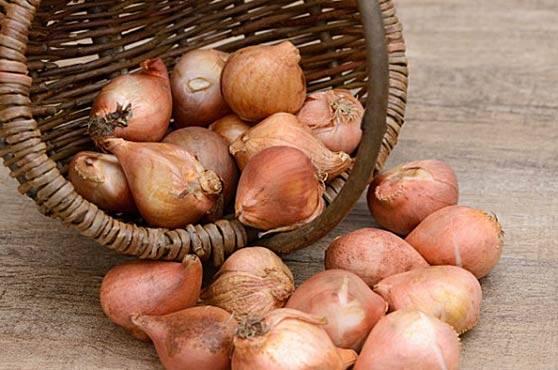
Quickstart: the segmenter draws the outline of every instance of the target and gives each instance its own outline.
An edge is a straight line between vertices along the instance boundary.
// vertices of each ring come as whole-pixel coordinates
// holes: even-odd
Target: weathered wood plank
[[[480,325],[464,337],[463,370],[522,369],[558,370],[558,184],[558,70],[554,67],[558,56],[558,2],[551,0],[522,1],[518,0],[398,0],[399,13],[405,28],[411,66],[411,89],[409,97],[408,125],[389,164],[420,158],[438,158],[446,160],[455,168],[460,180],[462,203],[496,212],[503,222],[506,233],[506,243],[502,260],[493,273],[482,281],[485,296]],[[105,250],[55,221],[41,216],[31,201],[19,196],[5,168],[0,168],[0,369],[142,369],[161,368],[151,346],[132,339],[104,318],[98,302],[98,288],[103,275],[113,265],[126,259]],[[299,282],[322,269],[323,252],[332,238],[344,232],[374,224],[362,199],[347,219],[326,238],[312,247],[286,257]]]

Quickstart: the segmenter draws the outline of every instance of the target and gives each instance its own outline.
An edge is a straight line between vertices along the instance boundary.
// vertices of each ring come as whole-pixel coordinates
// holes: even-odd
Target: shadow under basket
[[[395,144],[404,119],[408,74],[402,30],[391,0],[198,0],[128,1],[7,0],[0,3],[0,154],[20,185],[18,190],[34,200],[43,214],[56,218],[78,229],[80,233],[119,253],[151,259],[182,260],[186,254],[194,253],[203,261],[219,267],[230,253],[249,244],[265,246],[278,253],[286,253],[307,246],[325,235],[345,217],[368,184],[373,172],[381,168]],[[326,209],[315,221],[293,231],[266,236],[262,239],[231,216],[213,223],[172,230],[145,227],[107,214],[77,194],[65,177],[69,160],[77,152],[93,148],[86,126],[91,104],[99,90],[113,77],[134,71],[140,62],[148,58],[162,57],[170,71],[182,53],[196,48],[213,47],[229,52],[254,44],[279,42],[288,39],[299,48],[309,91],[345,88],[355,91],[367,109],[362,125],[364,133],[353,169],[330,182],[325,193]]]

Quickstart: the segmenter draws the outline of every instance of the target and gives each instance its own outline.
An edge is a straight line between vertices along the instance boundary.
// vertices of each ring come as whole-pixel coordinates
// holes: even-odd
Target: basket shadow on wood
[[[288,39],[299,47],[309,91],[341,87],[354,90],[368,108],[363,122],[364,136],[352,174],[344,174],[328,184],[325,196],[328,207],[321,217],[301,229],[256,241],[282,254],[306,246],[329,231],[344,217],[365,188],[373,168],[380,169],[394,146],[404,121],[408,73],[402,29],[391,0],[313,0],[303,1],[281,0],[225,0],[107,1],[14,0],[0,2],[0,152],[13,177],[20,182],[19,191],[35,200],[43,214],[57,218],[105,246],[121,253],[151,259],[180,260],[190,252],[217,266],[233,251],[254,241],[256,235],[232,217],[204,225],[189,225],[183,229],[171,230],[145,227],[112,217],[79,196],[64,176],[70,159],[77,152],[94,148],[86,128],[92,102],[99,90],[115,76],[133,71],[146,58],[162,57],[170,70],[178,58],[187,51],[202,47],[215,47],[228,52],[257,43],[273,43]]]

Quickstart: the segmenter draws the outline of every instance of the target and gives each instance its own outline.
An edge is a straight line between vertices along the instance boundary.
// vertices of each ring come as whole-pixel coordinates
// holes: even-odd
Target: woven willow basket
[[[190,252],[217,266],[233,251],[250,243],[266,246],[279,253],[286,253],[308,245],[326,234],[348,213],[367,185],[373,171],[382,167],[396,141],[404,120],[407,86],[407,64],[401,28],[390,0],[92,0],[0,0],[0,153],[11,173],[20,183],[19,191],[33,199],[43,213],[78,229],[80,233],[120,253],[151,259],[180,260]],[[144,227],[141,223],[113,218],[79,196],[65,177],[68,162],[76,152],[93,148],[85,129],[90,107],[98,91],[113,77],[133,71],[143,59],[161,56],[171,71],[178,57],[188,50],[203,47],[215,47],[228,52],[256,43],[272,43],[289,39],[300,48],[303,68],[311,91],[342,87],[357,91],[367,109],[363,124],[364,135],[351,174],[344,174],[328,184],[325,196],[328,206],[319,219],[299,229],[261,239],[232,217],[205,225],[190,225],[183,229],[171,230]]]

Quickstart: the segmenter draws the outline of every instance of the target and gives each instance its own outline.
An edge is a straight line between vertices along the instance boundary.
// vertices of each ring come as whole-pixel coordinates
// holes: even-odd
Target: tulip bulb
[[[294,229],[313,220],[321,214],[325,206],[323,198],[324,186],[316,173],[315,168],[309,158],[302,152],[294,148],[282,146],[265,149],[253,157],[243,171],[240,178],[236,196],[235,209],[237,219],[244,224],[262,230],[270,232],[284,231]]]
[[[296,113],[303,105],[306,95],[306,83],[303,71],[299,66],[300,54],[297,48],[290,42],[286,41],[276,45],[259,45],[243,48],[231,55],[224,67],[221,80],[223,96],[231,108],[241,119],[252,122],[257,121],[279,112]]]
[[[322,327],[326,320],[322,318],[291,309],[279,309],[270,313],[263,318],[249,318],[240,324],[234,339],[234,350],[232,358],[232,370],[305,370],[309,369],[332,370],[344,370],[353,365],[358,355],[353,350],[337,348]]]
[[[343,89],[336,89],[327,91],[315,93],[308,96],[304,105],[296,117],[304,124],[312,129],[313,134],[323,142],[327,148],[333,151],[342,151],[348,153],[352,153],[358,146],[362,137],[361,122],[364,115],[364,109],[361,103],[352,95],[350,91]]]
[[[418,268],[426,267],[429,265],[412,246],[394,234],[383,230],[372,228],[363,228],[338,237],[332,242],[326,251],[325,264],[326,269],[341,269],[353,272],[371,287],[383,279],[395,274]]]
[[[222,308],[231,313],[238,319],[251,315],[258,315],[262,316],[277,308],[283,307],[294,290],[294,280],[291,272],[278,256],[268,249],[260,247],[250,247],[241,249],[232,254],[221,267],[210,286],[202,293],[201,298],[204,303]]]
[[[68,172],[68,178],[73,185],[77,193],[103,210],[119,213],[132,213],[137,210],[123,170],[115,156],[93,152],[80,152],[74,156],[69,165]]]
[[[236,322],[229,313],[219,308],[210,306],[201,306],[186,309],[162,316],[143,315],[139,314],[133,315],[131,319],[134,324],[148,334],[154,344],[161,362],[167,370],[230,370],[230,357],[233,347],[233,339],[237,326]]]
[[[391,276],[383,280],[374,287],[375,292],[381,295],[388,303],[391,310],[414,309],[422,311],[437,318],[453,326],[457,333],[461,334],[473,328],[478,322],[480,315],[480,306],[482,298],[481,286],[475,276],[466,270],[453,266],[432,266]]]
[[[421,221],[434,212],[444,207],[457,204],[459,195],[457,179],[452,169],[445,162],[434,160],[425,160],[407,163],[382,173],[377,176],[368,191],[368,204],[373,216],[380,225],[398,234],[405,235],[412,231]]]
[[[299,287],[295,291],[287,303],[286,307],[299,310],[317,316],[326,318],[327,323],[324,328],[335,345],[342,348],[351,348],[357,351],[360,350],[370,331],[387,310],[387,304],[380,296],[375,293],[356,275],[350,272],[342,270],[328,270],[319,273],[307,280]]]
[[[228,145],[230,145],[239,137],[251,127],[245,122],[241,120],[238,116],[232,114],[224,117],[212,123],[208,128],[220,135],[224,138]]]
[[[146,340],[148,336],[130,320],[130,316],[134,314],[162,315],[178,311],[195,305],[199,297],[202,280],[202,266],[200,260],[195,255],[188,255],[183,263],[154,261],[136,261],[120,265],[113,268],[105,275],[100,288],[100,300],[103,311],[112,321],[130,331],[139,339]]]
[[[177,228],[196,222],[214,208],[215,204],[222,189],[222,184],[219,178],[213,171],[205,170],[193,155],[176,145],[164,143],[138,143],[126,141],[122,139],[106,139],[103,144],[106,148],[117,156],[123,168],[136,204],[141,215],[153,226],[168,228]]]
[[[390,314],[379,321],[370,334],[355,365],[354,370],[398,370],[402,369],[417,370],[459,370],[460,345],[459,338],[451,326],[439,320],[420,311],[412,310],[401,310]]]
[[[233,197],[238,178],[238,171],[235,162],[228,150],[228,145],[222,137],[215,133],[205,128],[199,127],[188,127],[176,130],[167,135],[162,142],[178,145],[196,158],[200,163],[204,169],[213,171],[218,175],[223,185],[223,205],[227,205]],[[215,216],[219,217],[223,214],[221,209]]]
[[[212,122],[226,115],[230,110],[222,96],[220,83],[222,70],[228,58],[228,54],[214,49],[198,49],[185,53],[177,62],[171,75],[171,84],[173,99],[173,115],[176,127],[201,126],[206,127]]]
[[[463,206],[451,206],[440,209],[429,216],[423,221],[407,236],[406,240],[432,265],[454,265],[462,267],[471,272],[478,278],[486,277],[499,261],[502,251],[502,245],[503,233],[501,225],[496,217],[483,211]]]
[[[286,113],[278,113],[269,117],[240,136],[230,147],[230,151],[235,158],[240,168],[243,169],[252,157],[264,149],[276,146],[288,146],[298,149],[308,156],[320,173],[324,173],[328,179],[334,178],[346,170],[352,165],[352,161],[349,155],[343,152],[332,152],[319,140],[313,136],[311,130],[307,127],[301,124],[294,115]]]
[[[116,137],[139,142],[156,142],[161,140],[167,131],[172,113],[172,100],[170,84],[167,69],[162,59],[158,58],[142,61],[140,72],[119,76],[112,80],[103,88],[95,99],[91,109],[89,127],[89,133],[94,141],[99,145],[104,137]]]

